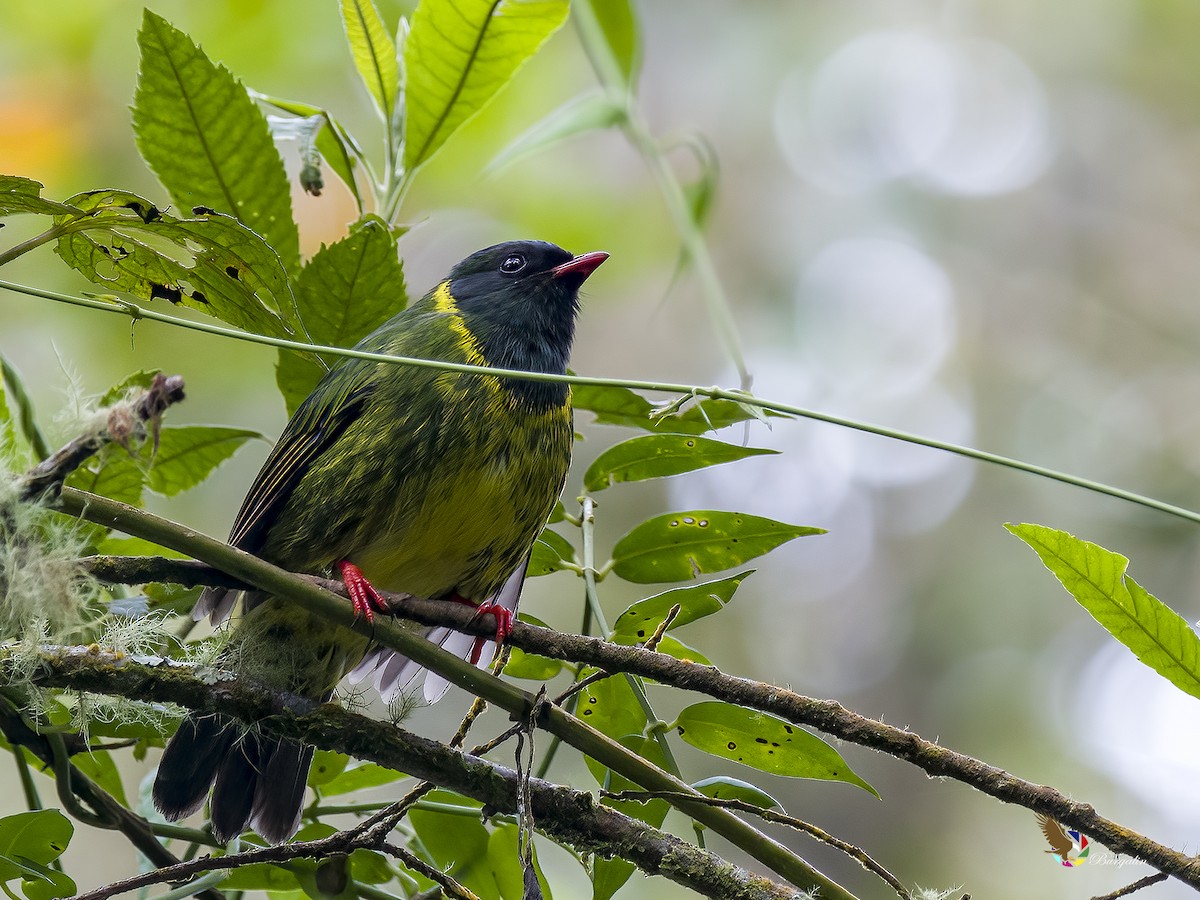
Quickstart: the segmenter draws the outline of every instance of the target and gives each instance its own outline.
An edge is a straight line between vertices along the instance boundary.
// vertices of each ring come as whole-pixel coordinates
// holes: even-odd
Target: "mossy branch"
[[[189,667],[164,662],[150,663],[88,647],[45,647],[37,651],[32,679],[40,686],[106,693],[139,700],[176,703],[195,710],[229,715],[277,734],[370,761],[440,785],[482,802],[488,810],[515,815],[521,786],[517,771],[338,707],[276,692],[244,679],[197,677]],[[622,856],[646,872],[668,878],[704,896],[745,900],[796,900],[801,892],[755,875],[681,839],[601,805],[593,795],[531,778],[528,787],[534,820],[541,831],[583,853]],[[87,894],[93,900],[156,883],[186,879],[204,871],[352,851],[354,839],[373,840],[369,831],[360,838],[342,833],[321,841],[302,842],[178,864]],[[0,650],[0,677],[12,677],[16,666],[28,670],[30,648]]]
[[[811,698],[773,685],[723,673],[714,666],[702,666],[660,653],[516,622],[507,642],[526,652],[598,668],[604,672],[636,675],[663,684],[772,714],[799,725],[811,727],[839,739],[891,755],[934,776],[954,779],[993,797],[1051,817],[1094,838],[1114,852],[1133,857],[1196,888],[1200,888],[1200,860],[1163,845],[1097,813],[1090,804],[1073,801],[1053,787],[1032,783],[984,762],[946,748],[913,733],[852,712],[835,701]],[[82,562],[96,578],[134,583],[145,575],[197,584],[222,583],[228,577],[214,570],[205,571],[196,564],[166,559],[95,557]],[[495,633],[489,617],[474,617],[471,610],[459,604],[426,601],[392,594],[391,605],[395,614],[423,625],[446,626],[485,637]],[[327,586],[341,592],[341,583],[331,582]]]

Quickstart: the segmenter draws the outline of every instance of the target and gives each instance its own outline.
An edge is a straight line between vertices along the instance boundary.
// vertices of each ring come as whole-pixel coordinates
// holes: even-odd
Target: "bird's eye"
[[[525,268],[526,264],[526,260],[522,255],[514,254],[504,259],[500,266],[500,272],[507,274],[515,274]]]

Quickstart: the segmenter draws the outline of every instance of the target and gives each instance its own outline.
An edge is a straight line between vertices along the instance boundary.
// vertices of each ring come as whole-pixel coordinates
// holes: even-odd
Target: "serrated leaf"
[[[45,809],[0,817],[0,855],[8,860],[16,860],[20,858],[40,864],[47,865],[57,859],[68,846],[74,831],[73,824],[57,809]],[[0,861],[0,884],[28,874],[5,861]]]
[[[777,454],[774,450],[739,446],[694,435],[670,434],[654,434],[632,438],[614,446],[600,454],[589,467],[584,476],[585,490],[598,491],[616,483],[645,480],[676,475],[757,455]]]
[[[148,474],[148,487],[157,493],[172,496],[196,486],[207,478],[219,465],[230,457],[249,440],[263,438],[260,433],[250,430],[213,426],[192,425],[163,427],[159,433],[158,447]]]
[[[344,794],[392,783],[408,776],[404,773],[372,763],[364,763],[346,769],[321,786],[321,791],[324,796]]]
[[[791,525],[767,518],[742,513],[710,510],[694,510],[656,516],[636,526],[619,540],[613,550],[613,571],[622,578],[637,583],[652,583],[689,580],[702,574],[721,571],[741,564],[798,537],[824,533],[824,529]]]
[[[704,779],[691,785],[695,789],[706,796],[716,799],[740,800],[763,809],[782,808],[781,804],[769,794],[752,784],[729,776],[722,775]]]
[[[491,174],[526,156],[545,149],[571,137],[591,131],[604,129],[621,122],[626,115],[625,108],[604,91],[595,91],[572,100],[552,112],[521,134],[506,147],[486,166],[485,174]]]
[[[573,565],[576,561],[575,549],[564,537],[549,528],[544,528],[534,544],[527,570],[527,576],[534,577],[549,574],[567,567],[568,563]]]
[[[623,643],[646,641],[674,606],[678,605],[680,609],[668,630],[672,630],[719,611],[731,600],[740,583],[755,570],[748,570],[725,578],[685,587],[671,589],[636,602],[623,611],[614,623],[612,640]]]
[[[637,19],[630,0],[577,0],[577,2],[591,12],[605,45],[621,76],[626,87],[633,87],[640,64],[640,38]]]
[[[1031,547],[1072,596],[1113,636],[1132,651],[1139,660],[1186,693],[1200,698],[1200,638],[1184,619],[1130,578],[1126,574],[1129,561],[1126,557],[1062,531],[1035,524],[1005,524],[1008,530]]]
[[[180,207],[206,206],[230,213],[266,240],[289,271],[299,263],[298,231],[292,217],[290,190],[282,159],[274,146],[265,118],[239,81],[223,66],[213,63],[189,36],[147,9],[138,36],[140,55],[138,82],[133,107],[134,130],[140,153]]]
[[[718,701],[707,701],[684,708],[673,725],[684,741],[707,753],[777,775],[839,781],[858,786],[879,797],[874,788],[852,771],[835,749],[814,735],[775,716]]]
[[[407,306],[406,286],[394,235],[378,216],[368,215],[355,224],[345,238],[321,248],[303,268],[296,280],[295,293],[298,313],[310,339],[317,344],[344,347],[352,346]],[[281,349],[276,373],[278,385],[285,398],[289,414],[293,413],[332,364],[333,360],[320,361],[312,356]]]
[[[29,213],[57,216],[69,216],[76,217],[82,213],[72,206],[47,199],[40,196],[43,185],[39,182],[24,177],[12,175],[0,175],[0,216]]]
[[[342,0],[341,9],[346,34],[357,70],[364,85],[376,103],[386,123],[391,123],[399,86],[399,70],[395,46],[372,0]]]
[[[429,159],[457,129],[484,107],[565,20],[569,6],[568,0],[425,0],[416,8],[404,50],[406,106],[404,167],[409,174]]]
[[[57,240],[56,251],[66,263],[104,289],[125,291],[144,301],[162,300],[196,309],[245,330],[276,336],[291,335],[285,320],[294,318],[294,301],[279,256],[258,235],[231,217],[198,207],[191,218],[179,218],[161,211],[141,197],[124,191],[104,190],[75,195],[69,202],[90,213],[85,226],[78,226]]]
[[[65,481],[66,485],[131,505],[140,506],[147,476],[143,462],[121,445],[108,444],[93,458],[70,474]]]

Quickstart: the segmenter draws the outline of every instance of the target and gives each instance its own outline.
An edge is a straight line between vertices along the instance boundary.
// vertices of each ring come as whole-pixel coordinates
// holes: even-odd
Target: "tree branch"
[[[723,673],[714,666],[703,666],[646,650],[529,625],[518,621],[506,642],[524,651],[596,667],[608,673],[621,672],[648,678],[659,683],[772,714],[799,725],[807,726],[846,741],[880,751],[920,768],[932,776],[952,778],[993,797],[1051,817],[1094,838],[1114,852],[1139,859],[1193,887],[1200,888],[1200,859],[1173,850],[1098,814],[1090,804],[1073,801],[1053,787],[1035,784],[974,758],[942,747],[908,731],[856,714],[835,701],[814,699],[776,686]],[[495,633],[489,616],[475,617],[468,607],[391,594],[390,606],[397,615],[425,625],[443,625],[476,635],[488,636]],[[198,566],[165,559],[135,564],[120,558],[92,558],[84,563],[101,580],[131,578],[144,565],[167,581],[176,577],[225,578],[214,570],[204,573]],[[341,582],[321,582],[331,590],[342,592]]]
[[[226,544],[139,509],[65,486],[54,507],[61,511],[137,536],[209,563],[259,588],[297,603],[337,625],[353,630],[382,645],[399,650],[412,660],[522,720],[536,704],[533,695],[495,677],[435,645],[388,617],[377,617],[372,625],[355,616],[346,600],[300,577]],[[644,789],[668,791],[697,798],[693,801],[668,801],[680,811],[714,831],[797,886],[807,890],[818,890],[828,900],[853,900],[855,896],[785,847],[727,810],[707,806],[701,793],[554,705],[545,703],[538,706],[537,725]]]
[[[190,667],[162,662],[149,663],[87,647],[40,648],[32,678],[37,685],[120,695],[141,700],[177,703],[202,712],[220,712],[283,736],[371,761],[441,785],[482,802],[488,809],[507,814],[518,813],[519,773],[504,766],[451,749],[438,742],[343,709],[262,688],[243,679],[196,677]],[[682,840],[599,804],[592,795],[531,778],[528,787],[532,813],[540,831],[585,853],[622,856],[648,873],[662,875],[705,896],[746,900],[795,900],[801,893],[752,874]],[[251,862],[271,862],[350,849],[336,844],[337,835],[322,841],[293,843],[220,858],[202,859],[173,866],[110,886],[124,891],[163,881],[185,879],[214,868],[229,868]],[[17,673],[17,651],[0,648],[0,676],[11,678]],[[88,896],[98,899],[113,895],[107,888]],[[21,648],[25,666],[31,648]]]

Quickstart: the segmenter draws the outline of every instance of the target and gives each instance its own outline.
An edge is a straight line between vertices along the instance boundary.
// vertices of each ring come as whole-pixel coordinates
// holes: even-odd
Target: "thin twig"
[[[441,887],[442,893],[448,897],[455,898],[459,900],[481,900],[477,895],[446,873],[426,863],[405,848],[385,842],[378,849],[401,861],[406,867],[437,883]]]
[[[1092,898],[1092,900],[1118,900],[1118,898],[1124,897],[1144,888],[1160,883],[1169,877],[1162,873],[1156,873],[1144,877],[1113,892]]]
[[[707,798],[708,804],[756,815],[766,821],[791,827],[835,848],[855,860],[886,883],[904,900],[911,900],[911,894],[897,878],[881,864],[856,845],[833,836],[817,826],[795,817],[734,798]],[[670,799],[670,792],[633,790],[615,791],[602,790],[601,795],[614,800],[629,800],[643,802],[653,799]]]

